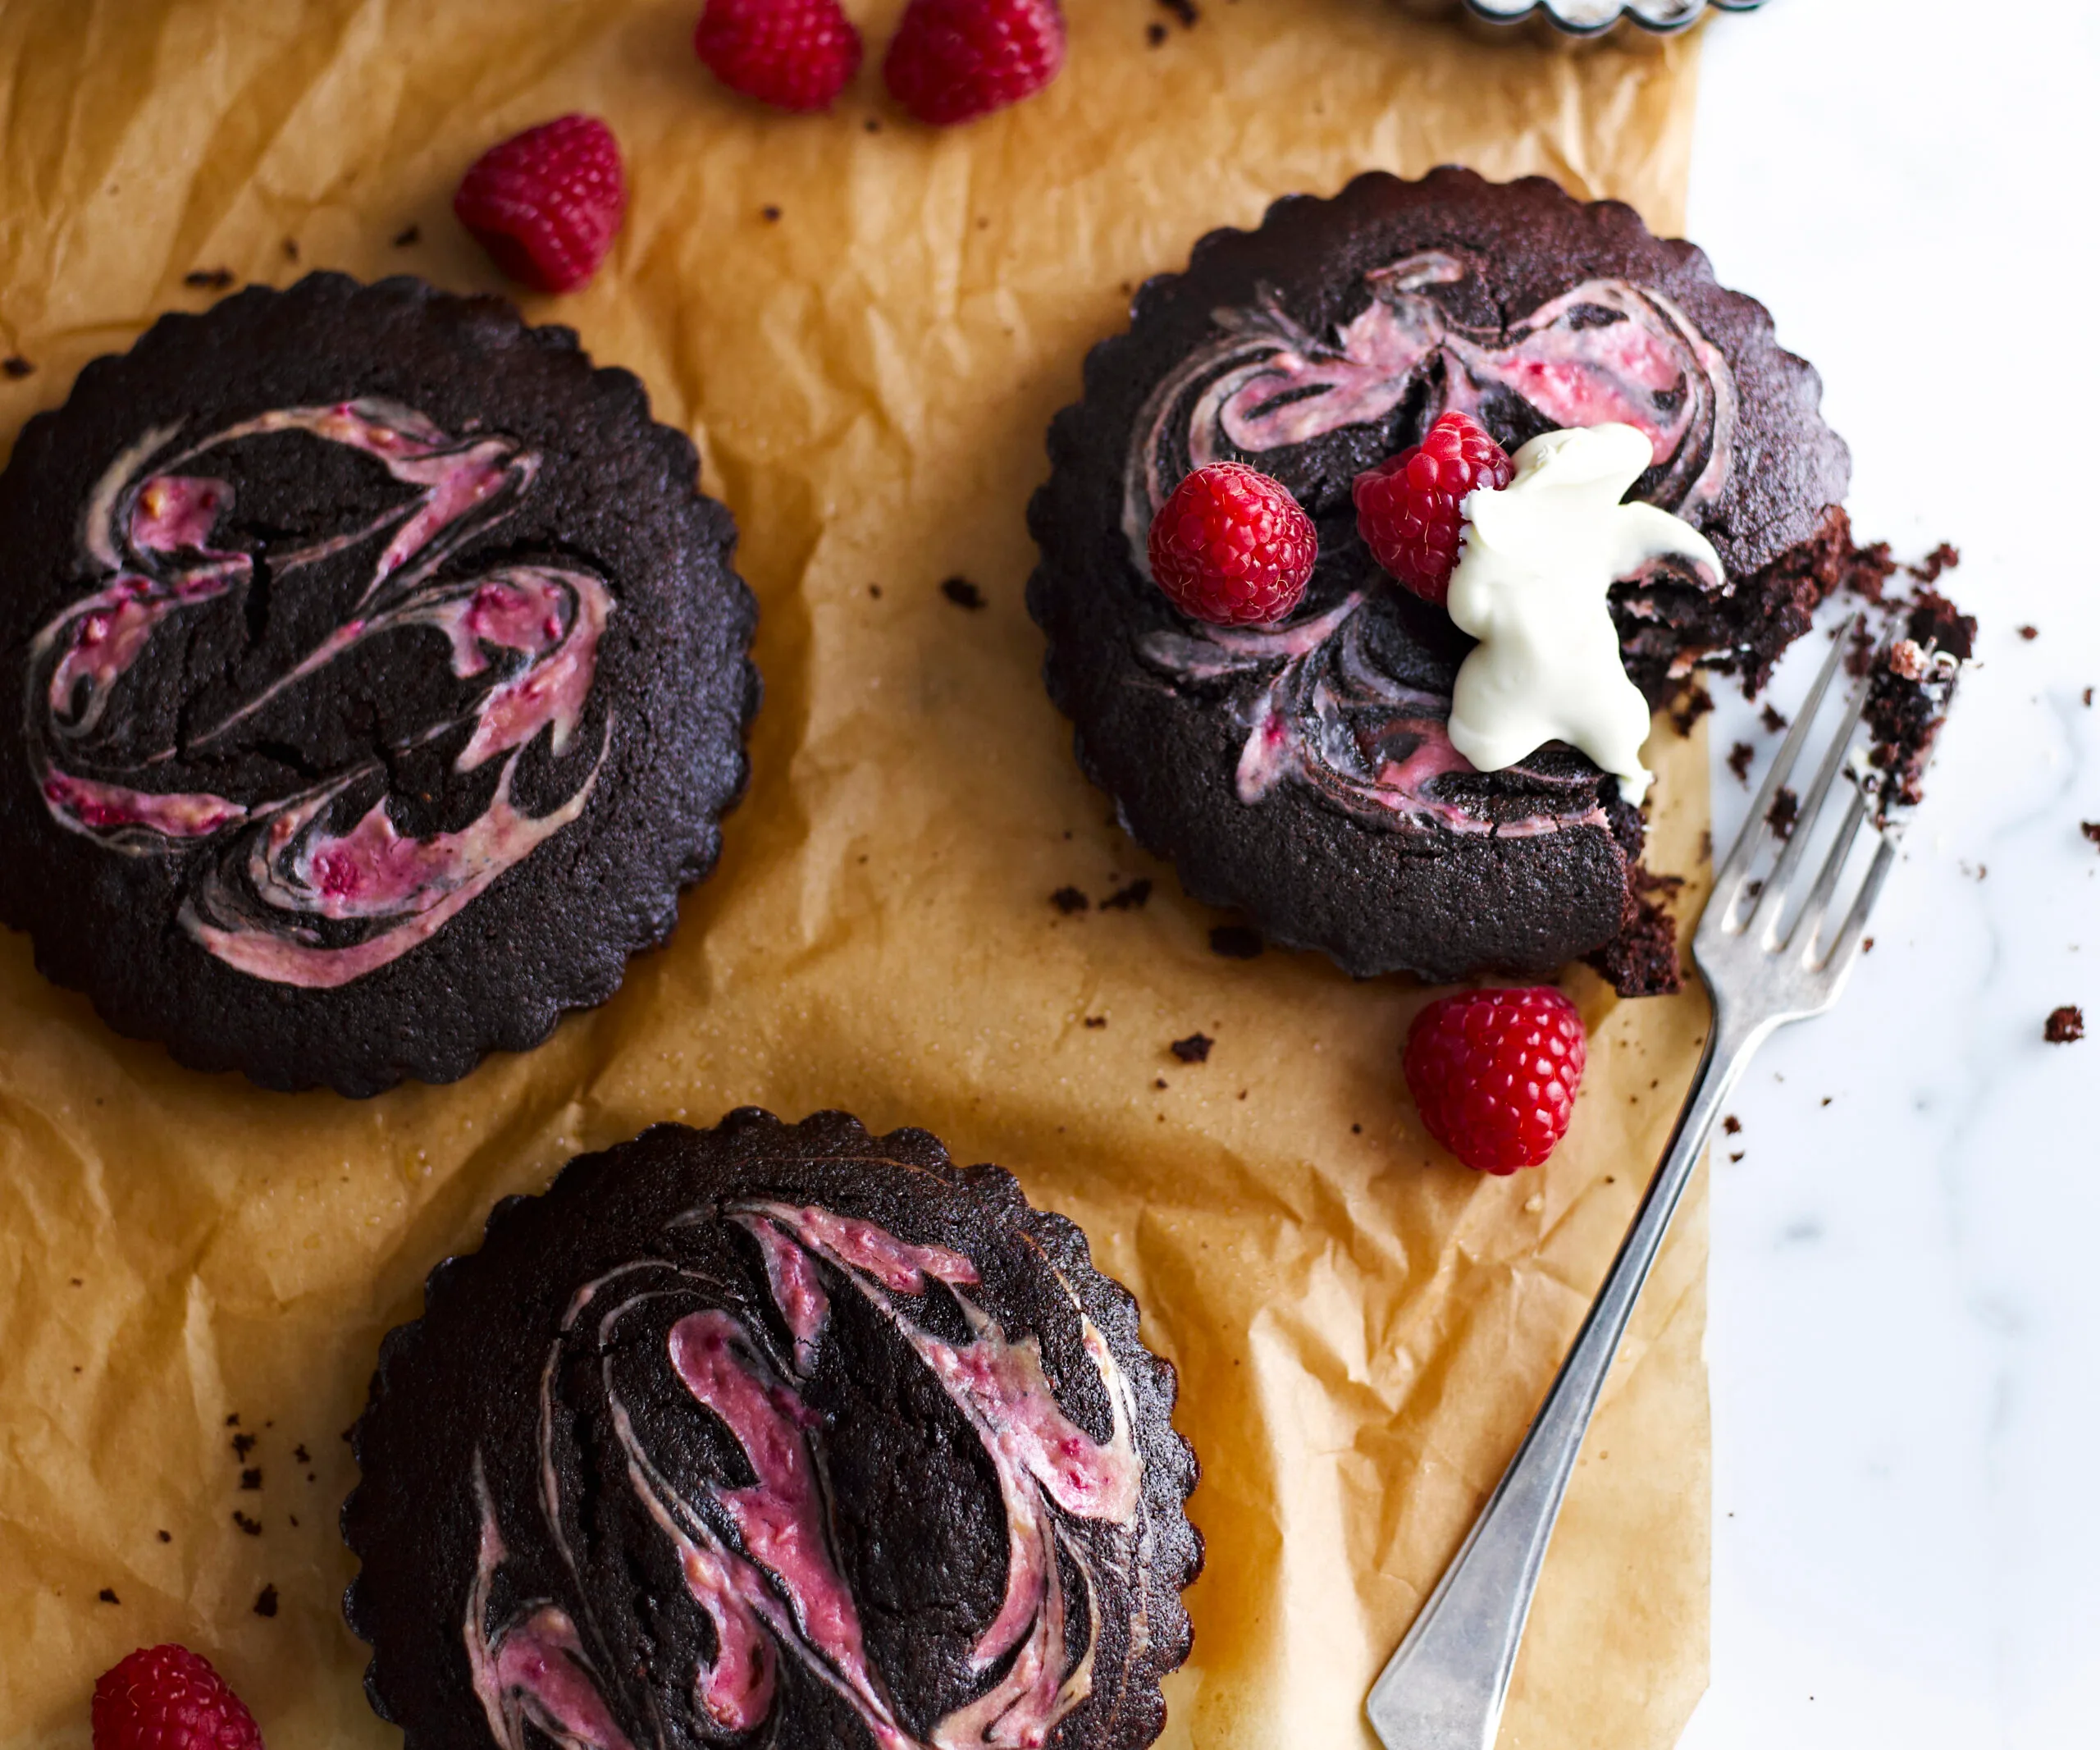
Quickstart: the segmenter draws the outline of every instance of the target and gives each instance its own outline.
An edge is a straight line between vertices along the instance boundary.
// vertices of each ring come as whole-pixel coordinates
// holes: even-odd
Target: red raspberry
[[[541,290],[562,293],[586,285],[601,263],[624,217],[627,194],[619,149],[610,129],[596,117],[573,113],[523,132],[493,147],[469,168],[454,198],[454,213],[509,276]]]
[[[1215,625],[1237,626],[1270,624],[1287,615],[1301,601],[1317,554],[1317,533],[1311,520],[1283,484],[1242,464],[1218,462],[1198,469],[1185,478],[1157,512],[1150,528],[1148,551],[1155,582],[1182,613]]]
[[[262,1738],[253,1717],[206,1659],[178,1645],[136,1650],[102,1675],[94,1689],[91,1707],[93,1750],[262,1750]]]
[[[972,120],[1035,94],[1054,78],[1063,63],[1066,45],[1065,25],[1057,0],[911,0],[886,54],[883,76],[892,95],[917,119],[944,126]]]
[[[708,0],[696,30],[695,49],[699,59],[728,88],[774,107],[797,112],[829,109],[857,71],[862,57],[861,38],[835,0]]]
[[[1586,1039],[1578,1013],[1562,992],[1550,987],[1469,990],[1435,999],[1418,1013],[1410,1028],[1404,1054],[1404,1074],[1424,1124],[1435,1138],[1467,1165],[1497,1176],[1545,1162],[1566,1131],[1586,1059]]]
[[[1434,423],[1422,441],[1356,477],[1353,490],[1360,534],[1380,564],[1414,594],[1433,604],[1443,605],[1458,560],[1463,498],[1478,488],[1506,488],[1514,474],[1511,459],[1479,424],[1463,413],[1446,412]]]

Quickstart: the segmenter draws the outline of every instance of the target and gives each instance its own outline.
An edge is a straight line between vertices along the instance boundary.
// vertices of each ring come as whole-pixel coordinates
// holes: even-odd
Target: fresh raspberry
[[[1435,999],[1418,1014],[1409,1030],[1404,1055],[1404,1073],[1418,1112],[1431,1135],[1467,1165],[1501,1176],[1545,1161],[1568,1128],[1586,1058],[1586,1042],[1579,1015],[1565,995],[1552,987],[1473,989]]]
[[[1155,582],[1180,611],[1198,620],[1224,626],[1267,624],[1286,616],[1301,601],[1317,554],[1317,530],[1290,491],[1280,482],[1242,464],[1218,462],[1198,469],[1184,478],[1155,516],[1149,532],[1148,555]]]
[[[206,1659],[181,1647],[171,1644],[135,1651],[101,1676],[94,1691],[91,1713],[94,1750],[262,1750],[262,1737],[252,1714]]]
[[[619,148],[609,127],[595,117],[573,113],[525,131],[491,148],[469,168],[454,198],[454,213],[509,276],[541,290],[562,293],[586,285],[603,261],[623,220],[627,196]]]
[[[948,126],[972,120],[1034,95],[1054,79],[1065,58],[1066,29],[1057,0],[911,0],[885,56],[883,76],[892,95],[917,119],[935,126]]]
[[[798,112],[829,109],[857,71],[862,57],[861,37],[834,0],[708,0],[696,30],[695,49],[699,58],[726,86],[775,107]]]
[[[1379,564],[1414,594],[1433,604],[1443,605],[1459,556],[1463,500],[1476,489],[1504,489],[1514,475],[1511,459],[1480,425],[1463,413],[1447,412],[1436,419],[1421,442],[1356,477],[1353,489],[1360,534]]]

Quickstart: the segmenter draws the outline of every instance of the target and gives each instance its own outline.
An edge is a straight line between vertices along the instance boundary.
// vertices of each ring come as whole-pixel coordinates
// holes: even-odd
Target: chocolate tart
[[[1052,475],[1029,507],[1041,555],[1027,599],[1047,637],[1046,684],[1075,727],[1078,758],[1141,844],[1173,861],[1193,897],[1244,911],[1272,940],[1322,950],[1358,976],[1405,970],[1440,981],[1491,971],[1535,976],[1594,953],[1628,993],[1674,986],[1674,955],[1654,948],[1659,915],[1640,889],[1642,818],[1583,755],[1556,742],[1508,770],[1483,775],[1454,752],[1445,729],[1454,677],[1471,643],[1441,612],[1391,584],[1358,539],[1349,487],[1356,473],[1415,441],[1442,410],[1471,413],[1509,450],[1556,426],[1618,419],[1647,431],[1658,457],[1632,493],[1685,518],[1711,540],[1727,571],[1719,587],[1664,565],[1615,586],[1612,606],[1628,673],[1658,706],[1705,670],[1736,673],[1754,690],[1838,579],[1847,553],[1846,449],[1819,418],[1819,382],[1806,363],[1778,349],[1763,307],[1718,285],[1696,247],[1653,236],[1626,205],[1580,203],[1542,178],[1500,185],[1451,167],[1415,182],[1367,174],[1332,199],[1285,199],[1253,232],[1217,231],[1196,244],[1187,272],[1149,281],[1134,299],[1130,328],[1089,355],[1084,400],[1059,414],[1048,434]],[[1318,525],[1322,556],[1302,605],[1279,626],[1230,631],[1182,618],[1148,579],[1145,536],[1156,508],[1191,467],[1240,460],[1283,481]]]
[[[550,1743],[609,1750],[709,1743],[857,1747],[1048,1745],[1057,1750],[1135,1750],[1163,1729],[1160,1679],[1187,1656],[1190,1632],[1180,1595],[1201,1565],[1201,1543],[1183,1514],[1197,1466],[1170,1423],[1176,1375],[1141,1346],[1132,1297],[1094,1270],[1078,1228],[1030,1205],[998,1167],[956,1167],[934,1137],[910,1129],[878,1137],[837,1112],[792,1126],[749,1108],[705,1132],[669,1125],[569,1164],[545,1195],[500,1204],[480,1250],[432,1272],[422,1318],[389,1334],[354,1443],[363,1478],[343,1510],[344,1534],[363,1566],[345,1600],[349,1625],[373,1647],[367,1690],[412,1750],[519,1750]]]
[[[0,761],[0,921],[30,933],[44,974],[89,995],[111,1025],[202,1069],[238,1068],[265,1086],[371,1094],[404,1078],[456,1079],[491,1050],[535,1046],[566,1011],[602,1002],[619,985],[628,957],[669,935],[680,892],[714,866],[722,816],[746,783],[745,733],[760,688],[746,656],[756,607],[733,569],[730,516],[697,489],[697,455],[683,434],[654,423],[637,378],[592,365],[567,328],[528,327],[500,299],[450,296],[408,277],[369,285],[318,273],[283,291],[251,287],[201,314],[164,316],[126,354],[88,364],[64,406],[28,423],[1,482]]]

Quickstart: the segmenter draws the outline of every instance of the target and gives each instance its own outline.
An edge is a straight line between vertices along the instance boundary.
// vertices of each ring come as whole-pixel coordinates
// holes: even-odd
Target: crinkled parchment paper
[[[351,1570],[334,1522],[353,1473],[345,1442],[385,1328],[417,1313],[424,1273],[476,1236],[490,1204],[655,1119],[844,1106],[878,1127],[919,1123],[1078,1219],[1183,1378],[1180,1425],[1203,1460],[1194,1660],[1170,1687],[1173,1746],[1362,1746],[1361,1697],[1500,1474],[1624,1227],[1690,1075],[1705,1017],[1697,999],[1622,1004],[1577,973],[1593,1060],[1570,1139],[1545,1171],[1495,1181],[1459,1169],[1425,1141],[1398,1076],[1398,1044],[1422,994],[1401,979],[1356,985],[1309,957],[1218,957],[1208,912],[1112,828],[1037,680],[1041,643],[1021,605],[1044,428],[1142,276],[1180,266],[1198,235],[1373,166],[1416,175],[1446,159],[1630,199],[1662,228],[1680,223],[1694,48],[1496,48],[1375,0],[1206,0],[1193,29],[1152,0],[1073,0],[1070,70],[1043,98],[971,129],[937,136],[892,111],[870,70],[831,117],[774,117],[714,88],[687,48],[696,0],[11,0],[0,13],[0,349],[37,367],[0,383],[0,432],[62,399],[76,369],[167,308],[203,307],[198,272],[284,284],[308,267],[420,273],[461,290],[500,283],[448,214],[459,173],[493,139],[573,107],[608,117],[628,150],[634,202],[614,261],[587,293],[527,305],[646,380],[659,418],[690,431],[744,532],[740,560],[763,605],[754,787],[669,948],[637,962],[617,1000],[451,1088],[404,1090],[368,1103],[269,1094],[121,1039],[34,973],[26,939],[0,936],[0,1745],[82,1743],[94,1676],[133,1645],[175,1638],[209,1652],[253,1704],[274,1750],[383,1743],[337,1603]],[[1695,1199],[1646,1299],[1554,1545],[1503,1743],[1632,1750],[1670,1743],[1705,1682],[1709,1469],[1701,1344],[1703,1206]],[[1703,754],[1663,729],[1659,866],[1689,870],[1705,812]],[[1167,1045],[1199,1030],[1217,1041],[1207,1063],[1183,1065]],[[896,1],[856,7],[879,56]],[[940,591],[959,574],[983,591],[973,610]],[[1048,898],[1071,884],[1095,903],[1067,916]]]

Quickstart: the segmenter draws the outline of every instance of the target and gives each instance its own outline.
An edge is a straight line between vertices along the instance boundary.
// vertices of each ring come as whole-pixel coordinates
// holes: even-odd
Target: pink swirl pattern
[[[428,939],[496,880],[583,811],[610,743],[609,715],[591,771],[565,802],[545,816],[525,815],[511,795],[518,757],[546,729],[554,754],[564,753],[580,725],[614,599],[602,578],[580,566],[507,564],[467,577],[446,573],[446,562],[466,541],[514,511],[537,476],[539,457],[508,436],[450,436],[413,409],[373,399],[270,412],[226,427],[171,455],[177,428],[156,428],[119,456],[92,491],[83,518],[82,553],[101,583],[41,627],[32,642],[25,706],[33,771],[53,820],[125,857],[198,856],[199,868],[178,921],[206,950],[235,969],[269,982],[333,989],[368,975]],[[220,718],[139,759],[98,759],[98,738],[122,676],[186,615],[253,584],[257,555],[209,545],[235,495],[231,484],[196,469],[227,444],[297,432],[372,456],[415,493],[363,526],[267,556],[273,587],[297,584],[321,560],[369,545],[377,551],[353,613],[302,658]],[[294,793],[251,799],[155,787],[153,779],[180,758],[210,750],[300,683],[373,639],[418,627],[445,638],[453,674],[463,680],[492,672],[491,651],[512,659],[472,706],[472,730],[454,767],[463,774],[502,760],[491,801],[465,829],[414,839],[398,832],[384,791],[350,824],[334,824],[341,798],[385,781],[386,765],[375,756]],[[457,719],[420,732],[418,746],[456,729]],[[320,922],[353,926],[323,935]]]
[[[673,1551],[690,1596],[712,1623],[716,1652],[691,1674],[692,1726],[702,1734],[756,1732],[774,1709],[782,1658],[793,1659],[848,1703],[880,1750],[1040,1750],[1061,1720],[1092,1693],[1096,1627],[1076,1660],[1067,1654],[1071,1612],[1092,1602],[1071,1596],[1063,1566],[1076,1570],[1090,1594],[1094,1574],[1087,1551],[1063,1529],[1070,1519],[1134,1528],[1142,1510],[1132,1391],[1099,1332],[1075,1300],[1084,1347],[1111,1406],[1111,1437],[1100,1442],[1067,1416],[1049,1382],[1036,1338],[1011,1339],[975,1301],[976,1268],[959,1253],[904,1242],[878,1226],[819,1208],[754,1202],[727,1212],[758,1241],[767,1285],[792,1340],[783,1358],[762,1323],[712,1306],[678,1318],[664,1343],[670,1375],[737,1441],[755,1481],[742,1488],[714,1480],[682,1492],[651,1455],[606,1362],[600,1364],[606,1402],[630,1487]],[[858,1609],[830,1536],[815,1418],[799,1394],[833,1314],[819,1263],[847,1285],[915,1355],[977,1436],[997,1477],[1008,1531],[1007,1579],[998,1609],[969,1654],[973,1673],[1003,1672],[918,1738],[906,1729],[866,1650]],[[576,1623],[552,1600],[530,1600],[497,1616],[490,1606],[505,1547],[477,1458],[481,1550],[463,1634],[475,1685],[499,1750],[527,1750],[527,1723],[570,1750],[632,1750],[605,1701],[603,1678]],[[564,1343],[588,1327],[601,1357],[611,1353],[622,1321],[665,1294],[670,1265],[647,1260],[616,1268],[579,1290],[562,1325]],[[572,1571],[555,1445],[557,1343],[541,1373],[541,1509]],[[925,1329],[912,1306],[936,1282],[946,1286],[972,1332],[967,1343],[948,1343]]]

